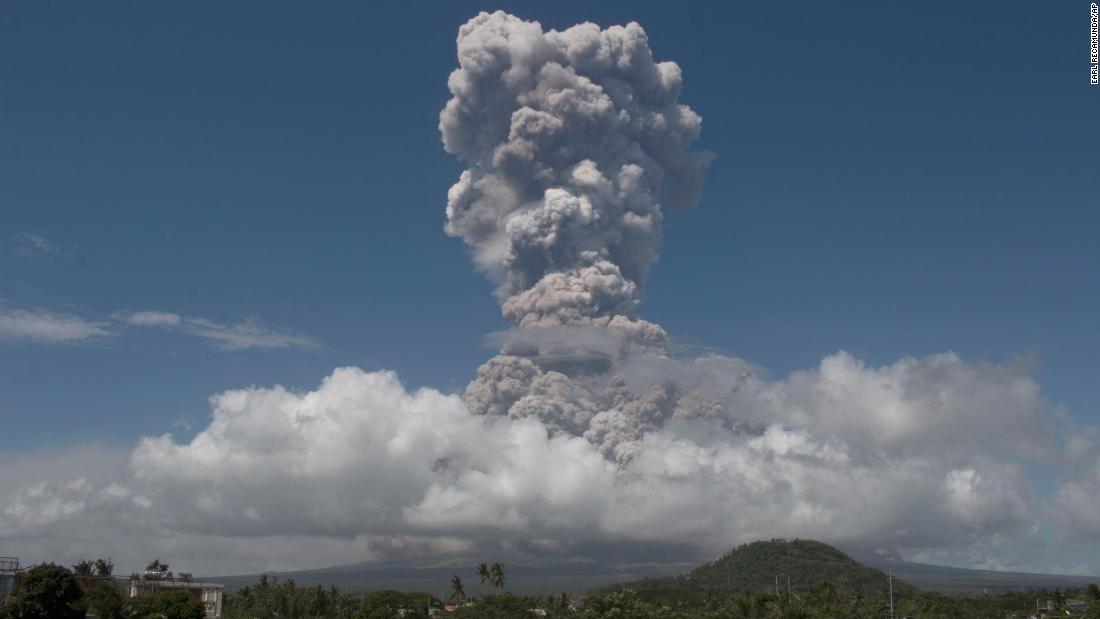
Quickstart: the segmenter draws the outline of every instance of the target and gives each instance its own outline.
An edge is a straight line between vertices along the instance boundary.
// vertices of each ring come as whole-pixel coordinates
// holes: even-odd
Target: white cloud
[[[222,324],[202,318],[188,317],[161,311],[141,311],[127,314],[114,314],[111,320],[133,326],[175,330],[210,341],[217,347],[227,350],[295,348],[316,348],[318,342],[307,336],[267,327],[254,318],[235,324]],[[0,340],[20,340],[51,344],[84,342],[94,338],[112,335],[111,322],[91,320],[74,315],[37,308],[13,308],[0,305]]]
[[[759,429],[732,426],[721,418],[673,418],[644,434],[633,457],[623,465],[606,458],[597,445],[582,437],[551,429],[538,419],[472,415],[459,397],[427,389],[408,392],[392,373],[339,368],[314,391],[296,393],[280,387],[231,390],[212,397],[212,421],[189,442],[178,443],[169,435],[143,439],[130,455],[128,473],[111,479],[81,480],[84,474],[58,475],[47,485],[25,479],[0,495],[6,537],[37,540],[61,549],[88,543],[94,530],[139,555],[171,538],[198,570],[267,568],[279,549],[312,548],[283,567],[305,567],[398,555],[429,547],[445,553],[539,539],[584,551],[585,546],[606,540],[696,546],[703,557],[736,543],[775,536],[815,537],[850,546],[897,548],[910,555],[936,554],[986,564],[1013,562],[1012,542],[1031,542],[1042,516],[1018,454],[998,448],[1054,413],[1034,391],[1012,387],[1022,376],[1012,367],[965,363],[954,356],[907,360],[881,368],[867,368],[846,354],[828,357],[819,369],[772,382],[760,380],[738,407]],[[955,415],[1005,420],[1006,432],[984,441]],[[927,398],[949,403],[955,392],[978,394],[953,414],[929,415]],[[181,548],[191,541],[223,548],[206,559]],[[955,431],[971,433],[971,442],[934,440]],[[861,421],[883,436],[871,441],[855,427]],[[925,416],[929,427],[917,429],[906,421],[909,415]],[[802,399],[808,391],[831,393],[829,398]]]
[[[139,311],[131,314],[125,317],[125,321],[134,326],[151,327],[173,327],[178,326],[181,322],[181,317],[177,314],[167,312],[153,311]]]
[[[119,323],[137,327],[175,330],[210,341],[217,347],[226,350],[300,348],[314,348],[319,345],[310,337],[268,327],[254,318],[235,324],[223,324],[202,318],[181,316],[174,313],[159,311],[145,311],[113,314],[110,320],[92,320],[75,315],[36,308],[14,308],[0,305],[0,340],[19,340],[50,344],[77,343],[114,334],[112,323],[117,327]]]
[[[19,309],[0,306],[0,340],[24,340],[52,344],[81,342],[93,338],[111,335],[105,323],[85,319],[74,315],[52,312],[41,309]]]
[[[1063,535],[1076,540],[1100,540],[1100,427],[1072,428],[1073,434],[1067,448],[1067,468],[1057,486],[1054,504],[1051,509],[1051,517]]]
[[[317,342],[306,336],[288,333],[265,327],[255,320],[248,320],[241,323],[226,325],[199,318],[190,318],[185,321],[187,331],[194,335],[214,341],[218,346],[231,350],[254,348],[313,348],[318,346]]]
[[[14,240],[12,251],[17,256],[24,257],[28,257],[40,255],[60,255],[62,252],[60,247],[48,239],[41,235],[30,232],[24,232]]]
[[[836,437],[870,454],[903,456],[932,455],[946,459],[970,453],[1004,453],[1030,457],[1051,456],[1055,450],[1055,407],[1045,401],[1026,364],[1015,362],[1003,365],[981,362],[971,363],[950,352],[919,358],[905,358],[888,366],[870,367],[844,351],[825,358],[814,370],[796,372],[782,381],[772,383],[750,380],[733,396],[735,405],[764,414],[754,420],[780,419],[793,426],[810,428],[816,435]]]
[[[123,320],[132,326],[162,328],[176,330],[211,341],[218,347],[228,350],[235,350],[255,348],[266,349],[289,348],[314,348],[318,346],[317,342],[307,336],[290,333],[264,326],[258,320],[250,319],[240,323],[227,325],[218,323],[204,318],[180,316],[174,313],[159,311],[140,311],[121,316]]]

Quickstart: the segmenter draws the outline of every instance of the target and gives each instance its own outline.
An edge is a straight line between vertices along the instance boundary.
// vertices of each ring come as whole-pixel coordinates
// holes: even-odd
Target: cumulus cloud
[[[1054,503],[1051,509],[1051,517],[1063,535],[1076,541],[1084,540],[1091,541],[1100,538],[1100,427],[1074,427],[1066,450],[1067,468],[1057,486]]]
[[[165,535],[185,539],[268,540],[292,546],[304,539],[320,539],[318,548],[334,548],[333,540],[357,540],[358,561],[406,551],[394,540],[420,540],[419,545],[458,552],[533,539],[558,540],[583,555],[586,544],[621,539],[640,543],[692,545],[704,554],[740,542],[779,535],[817,537],[844,544],[899,548],[909,552],[945,548],[970,549],[1002,536],[1027,536],[1040,516],[1032,489],[1016,460],[987,443],[956,451],[928,440],[929,434],[950,434],[956,421],[944,415],[919,431],[907,429],[906,414],[922,415],[929,393],[918,389],[881,389],[884,373],[907,385],[920,385],[933,358],[870,369],[843,354],[826,358],[819,369],[775,381],[730,377],[731,390],[744,391],[735,408],[758,427],[747,431],[724,413],[713,416],[677,415],[652,421],[652,427],[638,437],[631,458],[620,463],[562,421],[578,414],[500,416],[471,414],[462,398],[428,389],[407,391],[393,373],[338,369],[314,390],[298,393],[280,387],[231,390],[212,397],[212,421],[190,441],[181,443],[169,435],[146,438],[130,454],[127,474],[95,481],[75,473],[49,484],[26,481],[0,494],[5,538],[59,537],[98,521],[105,529],[132,528],[137,541]],[[938,398],[993,388],[1012,392],[1014,381],[1028,380],[1011,367],[968,364],[955,358],[947,370],[958,380]],[[1023,432],[1052,412],[1036,393],[1027,391],[1007,410],[1003,399],[970,402],[977,414]],[[871,442],[840,421],[870,421],[868,410],[893,410],[888,437]],[[239,543],[239,564],[266,565],[269,559]],[[832,397],[799,406],[808,381]],[[735,359],[706,360],[711,368],[744,369]],[[321,563],[347,557],[347,551],[312,556]],[[553,378],[533,391],[540,393],[562,387]],[[834,373],[832,365],[843,364],[850,375]],[[1007,430],[1002,440],[1025,440]]]
[[[222,324],[204,318],[180,316],[174,313],[159,311],[140,311],[125,315],[121,318],[128,324],[140,327],[152,327],[176,330],[211,341],[217,346],[225,350],[299,348],[314,348],[318,346],[317,342],[308,336],[291,333],[267,327],[254,318],[235,324]]]
[[[0,341],[4,340],[15,341],[20,340],[51,344],[74,343],[86,341],[95,338],[111,335],[106,323],[86,319],[78,316],[41,309],[23,309],[6,307],[0,304]]]

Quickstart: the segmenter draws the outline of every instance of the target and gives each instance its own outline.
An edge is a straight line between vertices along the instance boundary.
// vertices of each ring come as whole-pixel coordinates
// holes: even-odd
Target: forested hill
[[[688,590],[718,593],[750,593],[775,592],[777,586],[783,594],[789,589],[798,592],[805,591],[827,584],[840,592],[861,596],[883,595],[888,587],[887,573],[862,565],[834,547],[812,540],[778,540],[754,542],[737,547],[715,561],[705,564],[682,575],[646,579],[610,586],[608,590],[629,588],[640,592],[658,590]],[[894,579],[894,587],[897,592],[908,591],[911,587]]]

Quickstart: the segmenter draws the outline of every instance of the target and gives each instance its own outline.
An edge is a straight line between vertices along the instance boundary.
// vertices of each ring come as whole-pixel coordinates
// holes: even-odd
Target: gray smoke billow
[[[667,358],[665,330],[635,316],[649,267],[657,260],[662,230],[662,202],[673,208],[691,207],[698,201],[709,154],[689,149],[701,130],[701,118],[679,100],[683,77],[675,62],[655,62],[644,30],[636,23],[603,29],[589,22],[558,32],[501,12],[480,14],[460,28],[457,44],[460,67],[448,79],[452,96],[440,116],[444,148],[469,165],[448,193],[446,231],[470,244],[475,263],[497,282],[503,315],[515,328],[504,340],[501,354],[482,366],[465,393],[471,411],[484,415],[537,416],[554,430],[581,434],[601,447],[605,455],[621,462],[629,460],[642,434],[676,412],[721,409],[721,403],[668,380],[640,386],[628,384],[629,366],[639,358],[648,366]]]

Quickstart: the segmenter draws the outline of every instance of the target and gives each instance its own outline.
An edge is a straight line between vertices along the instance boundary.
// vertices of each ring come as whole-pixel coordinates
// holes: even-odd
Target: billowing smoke
[[[444,147],[469,165],[448,193],[446,231],[471,245],[475,262],[497,281],[503,314],[519,331],[506,338],[503,353],[480,368],[465,397],[472,411],[480,414],[539,417],[552,428],[583,434],[619,462],[630,458],[643,434],[678,409],[721,406],[714,401],[690,402],[671,384],[659,384],[637,392],[623,381],[621,364],[634,355],[663,355],[667,334],[658,326],[634,317],[649,267],[657,259],[663,220],[662,201],[675,209],[696,204],[709,155],[689,149],[701,130],[701,118],[679,100],[683,76],[674,62],[655,62],[644,30],[636,23],[604,29],[588,22],[560,32],[499,12],[479,15],[460,28],[457,45],[460,66],[447,82],[453,95],[440,116]]]
[[[476,262],[498,280],[506,316],[518,326],[605,325],[614,317],[631,315],[649,266],[656,260],[662,225],[661,188],[667,186],[667,200],[672,206],[691,207],[698,199],[708,156],[687,149],[701,129],[701,118],[678,101],[682,81],[680,68],[673,62],[654,63],[645,32],[637,23],[601,30],[590,22],[559,32],[543,32],[540,25],[499,12],[479,15],[460,28],[457,45],[460,66],[447,81],[453,95],[440,116],[444,147],[470,166],[448,193],[447,231],[472,245]]]

